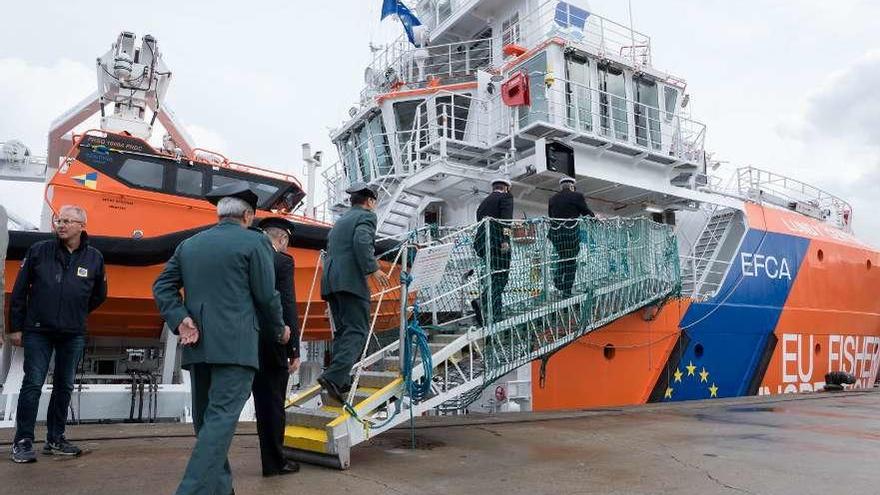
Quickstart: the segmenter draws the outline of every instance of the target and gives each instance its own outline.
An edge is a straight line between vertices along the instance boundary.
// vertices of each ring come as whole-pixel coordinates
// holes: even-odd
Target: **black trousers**
[[[255,375],[252,387],[257,424],[263,474],[276,474],[284,467],[286,461],[283,454],[283,438],[286,421],[284,408],[285,396],[289,378],[289,374],[287,368],[273,368],[259,370]]]
[[[572,287],[575,281],[577,269],[577,257],[580,251],[580,247],[579,243],[567,244],[560,243],[555,246],[558,258],[553,275],[554,286],[561,291],[563,295],[567,297],[571,295],[572,291]]]
[[[487,324],[488,308],[491,300],[492,312],[492,319],[496,322],[502,320],[503,304],[503,295],[509,280],[509,271],[511,263],[511,255],[501,252],[499,247],[491,259],[491,290],[489,290],[489,282],[485,283],[484,288],[481,294],[482,317]]]

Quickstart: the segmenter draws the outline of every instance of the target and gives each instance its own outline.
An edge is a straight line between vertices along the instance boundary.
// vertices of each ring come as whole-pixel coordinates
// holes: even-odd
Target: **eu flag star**
[[[669,399],[671,399],[672,398],[673,388],[669,387],[668,386],[664,394],[664,398]]]
[[[689,376],[694,376],[695,374],[696,366],[691,362],[690,361],[688,366],[686,366],[686,368],[688,373],[686,374]]]
[[[706,383],[709,375],[709,373],[704,367],[700,373],[699,374],[701,382]]]
[[[717,398],[718,387],[716,386],[714,382],[713,382],[711,386],[709,388],[710,394],[710,398],[715,397]]]
[[[674,382],[681,382],[681,377],[682,379],[683,373],[679,370],[681,369],[676,369],[674,373]]]

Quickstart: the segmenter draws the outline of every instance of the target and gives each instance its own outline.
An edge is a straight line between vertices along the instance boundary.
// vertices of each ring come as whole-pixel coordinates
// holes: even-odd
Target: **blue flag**
[[[401,0],[383,0],[383,3],[380,20],[384,19],[391,15],[397,15],[403,25],[409,40],[412,44],[416,45],[413,31],[413,27],[423,25],[419,20]]]

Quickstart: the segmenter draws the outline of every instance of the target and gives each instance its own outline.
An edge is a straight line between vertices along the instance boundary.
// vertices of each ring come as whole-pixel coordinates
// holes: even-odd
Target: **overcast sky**
[[[307,142],[337,159],[326,134],[343,120],[359,95],[370,40],[378,43],[399,32],[399,23],[377,21],[382,0],[243,2],[237,1],[67,2],[33,1],[6,4],[0,38],[0,141],[17,137],[41,154],[50,121],[95,89],[94,59],[108,50],[121,30],[154,34],[174,75],[167,99],[201,147],[216,149],[237,161],[300,173],[300,143]],[[708,124],[708,148],[733,166],[753,165],[806,180],[852,201],[858,235],[880,246],[880,221],[873,218],[879,200],[873,191],[880,176],[880,45],[877,35],[880,2],[869,0],[632,0],[635,28],[651,36],[655,66],[688,80],[693,118]],[[628,16],[625,0],[591,0],[591,11],[627,24]]]

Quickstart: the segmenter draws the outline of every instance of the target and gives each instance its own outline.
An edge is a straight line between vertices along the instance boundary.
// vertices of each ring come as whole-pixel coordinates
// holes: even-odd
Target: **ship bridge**
[[[685,81],[653,68],[649,36],[591,12],[579,1],[546,0],[541,2],[461,1],[421,1],[414,7],[429,30],[415,47],[404,36],[378,52],[365,72],[365,85],[359,104],[350,111],[352,118],[331,134],[341,160],[323,172],[329,194],[325,206],[332,215],[347,209],[345,187],[356,181],[368,182],[382,191],[378,212],[380,237],[395,237],[427,224],[462,225],[471,222],[478,203],[489,190],[491,178],[502,174],[512,180],[518,217],[546,214],[546,201],[554,193],[561,175],[573,176],[594,212],[620,216],[664,214],[671,219],[676,211],[694,209],[704,201],[717,201],[701,191],[708,185],[704,125],[689,118]],[[512,103],[504,97],[516,77],[523,81],[518,90],[529,93],[528,102]]]

